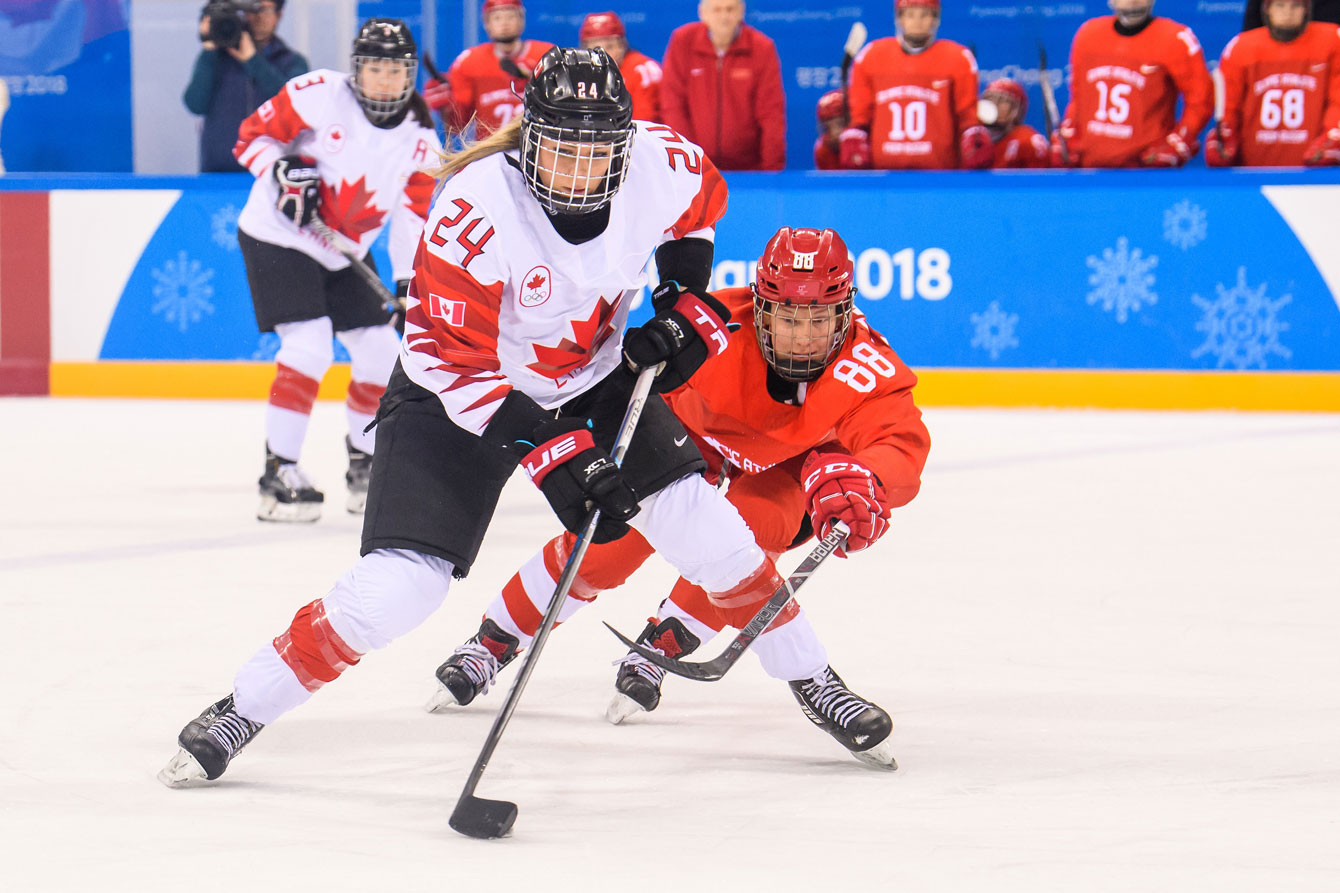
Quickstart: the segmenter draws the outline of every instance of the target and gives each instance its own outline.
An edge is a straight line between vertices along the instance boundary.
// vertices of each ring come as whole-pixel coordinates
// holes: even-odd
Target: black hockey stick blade
[[[517,804],[507,801],[486,799],[467,794],[460,798],[449,820],[449,826],[454,830],[466,836],[478,839],[496,839],[509,834],[518,814]]]
[[[440,81],[445,80],[435,65],[429,52],[425,50],[421,55],[422,60],[425,69],[429,76],[434,79]]]
[[[655,665],[673,674],[697,681],[715,681],[721,679],[758,636],[762,634],[824,560],[846,541],[850,530],[841,522],[837,522],[806,557],[787,580],[764,604],[732,641],[723,653],[708,661],[697,663],[672,659],[654,650],[632,641],[607,623],[606,627],[625,645]]]

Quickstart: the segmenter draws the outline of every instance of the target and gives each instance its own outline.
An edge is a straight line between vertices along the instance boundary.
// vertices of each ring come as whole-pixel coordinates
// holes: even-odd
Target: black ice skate
[[[187,724],[179,734],[178,741],[181,749],[157,776],[162,783],[170,787],[182,787],[219,778],[226,769],[231,760],[264,726],[240,716],[235,709],[232,693],[211,705],[198,717]]]
[[[606,720],[617,725],[635,713],[652,711],[659,705],[665,670],[651,663],[634,651],[617,661],[619,667],[615,683],[616,693],[606,710]],[[671,617],[659,622],[652,619],[636,640],[640,644],[646,645],[668,657],[677,659],[694,651],[701,643],[698,637],[689,632],[679,619]]]
[[[493,620],[485,618],[475,636],[458,648],[435,672],[439,685],[424,708],[431,713],[446,712],[449,707],[469,705],[478,695],[486,693],[495,680],[498,672],[515,658],[518,652],[518,639],[500,628]]]
[[[827,666],[816,677],[788,682],[793,694],[808,719],[828,733],[851,752],[856,759],[871,766],[893,770],[897,768],[891,749],[892,722],[888,714],[878,706],[863,699],[847,688],[843,680]]]
[[[257,516],[259,520],[282,522],[314,522],[319,518],[324,500],[324,494],[315,488],[295,463],[282,459],[269,450],[267,446],[264,472],[258,482],[261,500]]]
[[[345,476],[348,492],[346,507],[350,514],[364,514],[372,464],[372,454],[361,451],[353,446],[350,440],[346,435],[346,445],[349,461],[349,468]]]

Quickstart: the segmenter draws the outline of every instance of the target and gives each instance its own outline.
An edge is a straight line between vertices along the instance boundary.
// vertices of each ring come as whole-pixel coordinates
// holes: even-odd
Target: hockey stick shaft
[[[844,544],[849,534],[847,526],[839,521],[834,525],[783,584],[764,604],[719,656],[709,661],[698,663],[675,660],[631,640],[606,623],[606,627],[627,646],[652,663],[674,674],[698,681],[716,681],[726,674],[738,659],[768,627],[825,559]]]
[[[474,792],[516,707],[553,627],[597,527],[601,512],[596,507],[588,515],[565,566],[518,673],[490,730],[449,821],[451,827],[461,833],[474,837],[495,838],[507,832],[516,816],[516,806],[502,801],[487,801],[474,797]],[[649,396],[658,367],[652,367],[639,372],[624,418],[619,429],[611,456],[616,465],[621,465]]]
[[[841,87],[843,98],[843,113],[850,121],[850,111],[848,98],[849,92],[849,72],[854,59],[866,41],[869,32],[862,22],[858,21],[852,25],[844,45],[844,52],[840,70]]]
[[[336,233],[319,217],[315,217],[309,226],[330,248],[345,257],[355,271],[377,294],[384,303],[397,304],[397,300],[375,272],[364,263],[362,259],[340,241],[340,236]]]
[[[1040,88],[1042,92],[1044,101],[1044,114],[1049,137],[1054,132],[1059,145],[1061,157],[1064,164],[1069,164],[1070,156],[1067,143],[1060,131],[1061,120],[1059,110],[1047,65],[1047,58],[1044,46],[1040,40],[1038,45],[1039,59]]]

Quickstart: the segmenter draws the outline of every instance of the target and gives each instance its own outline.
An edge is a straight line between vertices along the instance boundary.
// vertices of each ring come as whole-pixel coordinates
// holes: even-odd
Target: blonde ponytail
[[[428,172],[437,179],[442,180],[455,174],[472,162],[488,156],[520,147],[521,141],[522,118],[518,115],[502,127],[482,139],[466,143],[459,151],[445,151],[441,153],[442,165]]]

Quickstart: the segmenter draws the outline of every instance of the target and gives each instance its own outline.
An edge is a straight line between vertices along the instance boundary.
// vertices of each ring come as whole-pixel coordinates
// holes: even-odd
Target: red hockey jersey
[[[1032,127],[1025,124],[1018,124],[995,145],[993,168],[1039,168],[1049,166],[1049,145],[1047,139]]]
[[[521,113],[525,81],[504,72],[492,43],[483,43],[463,51],[453,62],[445,76],[451,85],[452,105],[450,116],[443,115],[448,129],[459,130],[467,125],[472,115],[477,116],[478,125],[477,136],[482,137],[500,128]],[[513,58],[521,72],[531,72],[542,56],[553,44],[540,41],[527,40],[522,42],[520,50]]]
[[[632,99],[634,118],[658,123],[662,121],[660,103],[660,87],[663,75],[661,67],[658,62],[635,50],[627,50],[619,67]]]

